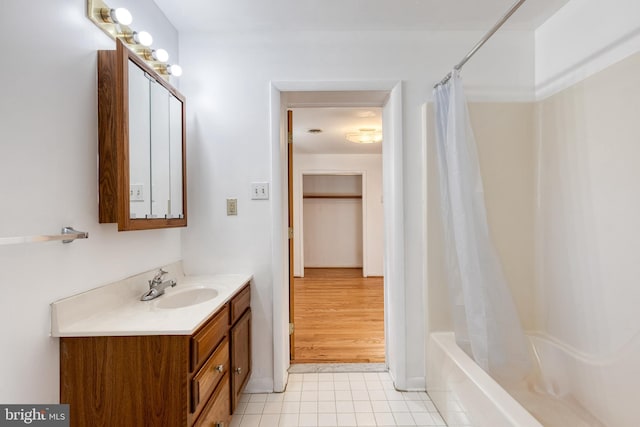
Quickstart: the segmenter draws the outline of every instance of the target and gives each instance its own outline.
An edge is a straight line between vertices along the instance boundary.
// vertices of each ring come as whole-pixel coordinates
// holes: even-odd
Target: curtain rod
[[[489,31],[467,54],[459,63],[454,66],[454,70],[460,70],[467,62],[502,26],[519,8],[526,0],[519,0],[508,11]],[[434,88],[440,85],[442,85],[448,82],[452,76],[452,72],[449,72],[441,81],[434,86]]]

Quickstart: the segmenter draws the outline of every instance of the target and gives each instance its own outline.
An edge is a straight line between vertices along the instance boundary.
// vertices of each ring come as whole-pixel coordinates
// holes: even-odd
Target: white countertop
[[[239,290],[253,278],[251,274],[198,276],[183,276],[179,265],[179,271],[172,275],[170,267],[168,278],[174,278],[178,281],[175,287],[167,289],[164,295],[150,301],[140,301],[140,296],[148,289],[147,276],[153,277],[153,271],[51,303],[51,336],[56,337],[104,336],[159,335],[190,335],[212,315],[219,309]],[[163,298],[191,287],[206,287],[216,289],[219,294],[214,298],[188,307],[163,309],[156,306]]]

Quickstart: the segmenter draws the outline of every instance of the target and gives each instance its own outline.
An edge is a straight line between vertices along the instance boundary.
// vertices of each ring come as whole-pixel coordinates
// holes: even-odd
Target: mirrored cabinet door
[[[149,153],[151,152],[151,129],[149,125],[151,119],[150,88],[150,80],[146,76],[143,70],[133,63],[129,61],[129,89],[128,93],[129,119],[129,148],[130,218],[146,218],[151,215],[151,161]]]
[[[150,88],[151,124],[150,122],[151,136],[153,143],[151,150],[151,179],[152,183],[151,192],[151,211],[154,218],[165,218],[169,212],[170,188],[170,147],[169,143],[170,137],[169,131],[170,127],[169,92],[162,86],[152,81]]]
[[[117,222],[119,231],[187,226],[185,139],[185,98],[150,67],[119,41],[117,41],[117,51],[98,51],[99,145],[99,219],[101,223]]]
[[[168,216],[171,218],[181,218],[184,216],[183,205],[183,144],[184,137],[183,120],[183,103],[174,96],[170,96],[169,99],[169,145],[170,165],[169,169],[170,173],[170,199]]]

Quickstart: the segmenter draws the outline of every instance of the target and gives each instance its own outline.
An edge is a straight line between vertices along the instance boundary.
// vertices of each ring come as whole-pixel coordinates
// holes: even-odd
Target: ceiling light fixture
[[[345,138],[349,141],[355,143],[367,144],[374,143],[378,143],[382,141],[382,132],[379,130],[367,128],[362,128],[355,132],[350,132],[345,135]]]

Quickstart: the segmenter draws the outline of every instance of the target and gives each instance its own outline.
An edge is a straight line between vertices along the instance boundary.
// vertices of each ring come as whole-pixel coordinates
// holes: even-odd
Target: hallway
[[[382,277],[362,278],[362,269],[354,268],[306,268],[304,278],[295,278],[295,358],[291,363],[379,363],[385,361],[384,318],[384,281]]]

